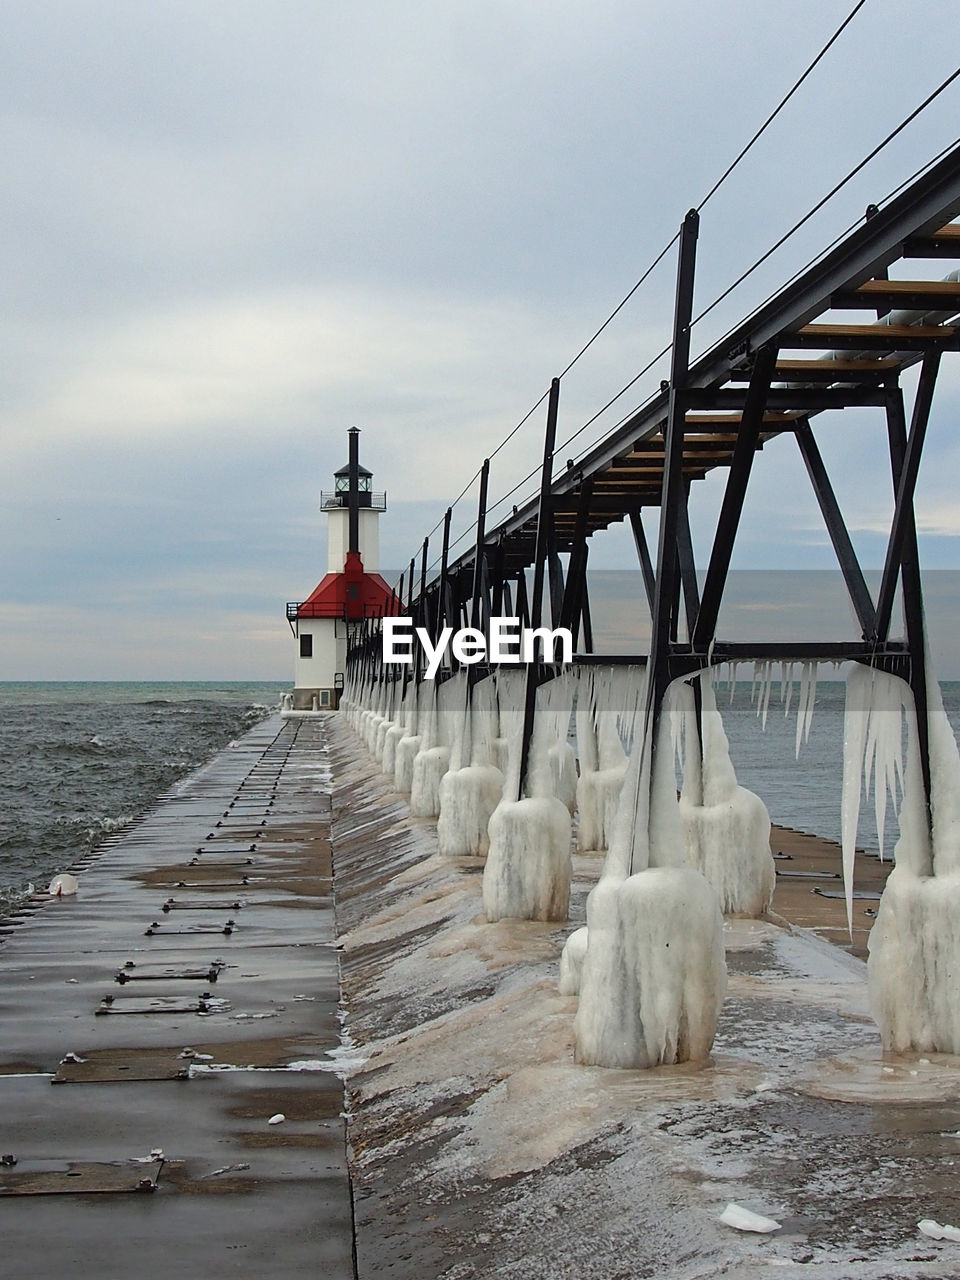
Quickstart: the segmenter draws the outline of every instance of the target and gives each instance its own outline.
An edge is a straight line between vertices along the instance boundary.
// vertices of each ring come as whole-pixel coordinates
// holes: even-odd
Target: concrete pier
[[[770,918],[725,923],[729,993],[710,1062],[638,1073],[583,1066],[573,1061],[574,998],[557,992],[558,957],[601,867],[597,857],[575,857],[571,919],[565,924],[483,919],[480,860],[439,857],[434,822],[415,819],[348,727],[333,716],[263,723],[100,849],[73,900],[48,901],[0,935],[0,1157],[0,1232],[5,1274],[25,1278],[169,1276],[422,1280],[567,1280],[702,1279],[943,1280],[960,1272],[960,1246],[920,1235],[918,1220],[959,1223],[960,1069],[949,1057],[883,1057],[868,1006],[862,951],[873,897],[856,899],[854,943],[846,935],[835,845],[775,828],[778,886]],[[719,1222],[728,1201],[779,1221],[770,1235],[744,1235]],[[857,872],[863,893],[879,892],[886,869],[865,858]],[[353,1043],[343,1050],[339,1017]]]
[[[160,801],[150,813],[108,843],[81,877],[78,897],[49,901],[0,935],[0,1227],[4,1275],[45,1280],[67,1276],[158,1278],[177,1272],[209,1280],[225,1277],[353,1276],[351,1209],[345,1147],[343,1085],[332,1069],[340,1043],[329,838],[330,796],[324,721],[283,725],[273,716]]]

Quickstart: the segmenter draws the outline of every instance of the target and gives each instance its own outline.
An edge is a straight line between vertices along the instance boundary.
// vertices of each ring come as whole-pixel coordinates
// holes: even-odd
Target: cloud
[[[3,379],[0,600],[37,609],[51,599],[89,612],[89,626],[74,619],[73,661],[89,671],[108,649],[127,662],[127,602],[146,608],[163,599],[207,663],[205,584],[223,630],[269,632],[278,602],[310,589],[325,565],[316,494],[345,459],[345,427],[362,427],[361,451],[391,503],[382,523],[383,561],[403,566],[446,507],[633,284],[839,21],[830,0],[808,0],[801,32],[787,11],[761,0],[663,4],[615,0],[469,4],[282,0],[266,9],[258,3],[15,0],[6,6],[0,62],[0,154],[8,195],[1,227]],[[952,68],[950,8],[929,3],[922,22],[904,25],[893,9],[855,20],[807,85],[702,212],[697,284],[699,312]],[[669,340],[675,269],[672,253],[562,383],[559,462],[577,454],[654,389],[665,370],[658,367],[569,445],[565,442]],[[693,333],[700,349],[954,135],[957,95],[945,97]],[[763,451],[737,542],[736,564],[833,563],[806,479],[786,440]],[[816,427],[859,547],[880,557],[884,450],[826,414]],[[943,563],[955,559],[950,430],[960,388],[948,357],[921,481],[921,526]],[[540,464],[543,406],[492,461],[492,501]],[[695,488],[694,536],[702,558],[723,489],[721,476]],[[592,564],[634,564],[629,535],[622,527],[596,540]],[[870,68],[887,63],[896,46],[898,73],[878,100]],[[21,667],[50,645],[18,626]],[[454,537],[470,528],[476,498],[470,489],[454,514]],[[172,621],[165,642],[182,654]]]

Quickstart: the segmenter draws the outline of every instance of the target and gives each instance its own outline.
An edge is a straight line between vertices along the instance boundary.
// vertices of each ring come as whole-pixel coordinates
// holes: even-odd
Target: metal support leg
[[[551,497],[552,474],[559,401],[560,381],[555,377],[551,384],[545,433],[537,527],[533,597],[531,612],[534,627],[541,626],[545,562],[552,530],[553,515]],[[523,798],[526,781],[530,747],[534,727],[536,694],[540,679],[541,654],[538,644],[526,671],[525,692],[520,767],[517,799]]]
[[[652,732],[669,679],[669,649],[671,616],[677,591],[677,538],[680,507],[683,500],[683,476],[682,469],[686,406],[685,395],[688,372],[695,262],[699,217],[695,210],[690,210],[681,228],[668,412],[665,428],[665,453],[661,497],[660,522],[653,615],[648,693],[648,727]]]
[[[915,702],[918,732],[918,745],[928,816],[931,779],[930,765],[926,659],[926,635],[915,518],[912,499],[905,514],[900,558],[907,642],[910,655],[910,683]],[[906,462],[908,441],[902,391],[899,386],[890,388],[887,401],[887,423],[894,491],[899,495]],[[885,629],[881,639],[886,640],[889,624],[889,610]]]
[[[665,452],[661,497],[660,525],[644,726],[644,735],[650,746],[652,780],[655,763],[657,726],[663,698],[670,681],[671,619],[679,591],[677,547],[679,513],[683,498],[683,453],[695,264],[699,219],[696,209],[687,214],[681,229],[680,239],[668,414],[664,430]]]
[[[679,569],[683,595],[687,634],[691,642],[697,618],[699,614],[700,602],[688,509],[689,495],[689,482],[685,481],[682,487],[682,500],[678,513],[678,544],[677,548]]]
[[[586,480],[581,486],[573,538],[573,546],[568,567],[566,585],[560,615],[560,622],[553,624],[568,628],[572,632],[574,649],[577,649],[582,617],[582,602],[586,589],[586,572],[588,549],[587,529],[593,485],[591,480]]]
[[[896,502],[877,607],[877,630],[879,638],[885,638],[888,632],[893,602],[904,542],[909,525],[913,520],[913,502],[921,454],[939,368],[940,351],[931,351],[924,355],[909,434],[906,439],[900,473],[897,479]]]

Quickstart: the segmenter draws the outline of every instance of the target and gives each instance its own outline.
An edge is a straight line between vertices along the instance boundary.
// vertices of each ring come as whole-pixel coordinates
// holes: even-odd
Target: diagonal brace
[[[699,609],[693,631],[694,647],[705,648],[715,637],[717,622],[736,535],[762,427],[767,398],[778,355],[777,346],[768,343],[757,353],[738,432]]]
[[[842,572],[864,639],[871,639],[877,632],[877,616],[873,602],[832,487],[821,455],[808,420],[804,419],[795,423],[794,432]]]

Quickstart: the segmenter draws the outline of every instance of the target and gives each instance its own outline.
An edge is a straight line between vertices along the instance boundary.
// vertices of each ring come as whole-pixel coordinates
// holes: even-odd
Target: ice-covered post
[[[428,818],[438,817],[440,810],[440,784],[450,765],[450,750],[444,711],[446,700],[441,700],[440,694],[443,672],[442,667],[436,674],[428,689],[430,704],[427,723],[423,729],[421,747],[414,760],[410,805],[413,816]],[[449,507],[444,516],[440,574],[435,586],[436,606],[431,619],[428,603],[424,601],[424,625],[429,629],[432,621],[433,625],[432,639],[437,640],[446,621],[446,594],[450,528],[453,510]]]
[[[411,673],[409,663],[403,667],[400,699],[395,722],[385,735],[384,750],[381,765],[382,772],[389,777],[396,778],[397,756],[397,747],[404,737],[415,733],[417,720],[415,696],[410,692]],[[409,575],[407,589],[407,615],[412,616],[413,584],[415,569],[415,558],[411,558],[408,571]]]
[[[412,703],[415,718],[408,722],[408,732],[397,742],[395,772],[394,776],[396,791],[408,795],[412,789],[415,757],[423,744],[424,718],[421,707],[422,671],[422,646],[414,646],[412,677],[413,686]],[[425,538],[422,546],[420,573],[415,622],[421,625],[426,624],[425,588],[429,538]],[[413,576],[414,561],[411,561],[411,580]]]
[[[441,852],[448,856],[473,856],[486,854],[488,845],[488,826],[490,818],[502,796],[503,776],[480,745],[492,737],[492,724],[479,726],[476,687],[478,679],[477,664],[469,664],[463,673],[462,719],[453,766],[443,777],[439,786],[438,842]],[[489,477],[489,459],[485,459],[480,472],[471,618],[471,624],[478,629],[483,619],[481,610],[485,549],[485,525]],[[493,701],[488,698],[488,716],[493,717]]]
[[[769,906],[775,887],[775,866],[770,847],[770,821],[768,812],[760,797],[738,785],[713,687],[711,671],[696,676],[694,687],[685,694],[690,707],[685,718],[683,786],[680,804],[685,844],[690,865],[700,870],[716,892],[723,914],[760,917]]]
[[[726,985],[722,918],[715,894],[700,873],[686,865],[670,741],[661,722],[665,699],[674,674],[671,668],[671,631],[678,603],[678,547],[680,504],[685,500],[682,467],[698,214],[692,209],[681,226],[670,384],[664,438],[665,451],[651,642],[644,713],[624,785],[616,835],[605,873],[589,898],[586,950],[581,950],[580,1003],[575,1023],[576,1053],[579,1061],[602,1066],[643,1068],[704,1057],[710,1050]]]
[[[530,612],[534,629],[541,625],[544,588],[544,572],[548,546],[548,528],[552,528],[553,516],[551,494],[552,474],[559,401],[560,378],[553,378],[550,388],[542,465],[535,549],[533,594]],[[534,651],[527,667],[517,800],[523,799],[528,769],[530,748],[533,736],[536,701],[536,690],[541,678],[542,656],[542,639],[535,637]]]
[[[871,1001],[885,1049],[960,1054],[960,1001],[957,996],[957,974],[960,968],[960,757],[936,681],[929,672],[913,500],[922,448],[938,373],[939,350],[924,356],[908,435],[901,388],[896,383],[887,388],[887,419],[895,505],[877,608],[877,642],[886,641],[898,580],[902,580],[912,699],[897,695],[894,677],[855,671],[848,680],[848,705],[860,724],[845,722],[845,791],[850,777],[859,791],[857,751],[850,748],[848,737],[870,750],[887,739],[886,756],[899,748],[900,714],[894,731],[881,729],[883,704],[902,703],[908,719],[908,753],[895,866],[888,879],[869,940],[868,971]],[[856,825],[845,816],[844,857],[849,913]],[[850,684],[861,686],[860,698],[850,696]],[[879,789],[879,755],[873,783]],[[844,810],[855,807],[845,794]]]
[[[383,767],[383,772],[393,774],[393,765],[388,770],[384,765],[384,761],[388,734],[398,726],[396,722],[400,715],[400,700],[397,695],[399,682],[395,669],[390,672],[389,710],[383,724],[378,728],[376,741],[375,754]],[[395,592],[396,608],[398,613],[402,606],[405,575],[401,573]],[[397,739],[393,738],[394,746]]]
[[[567,919],[571,871],[570,850],[570,815],[566,805],[553,794],[548,761],[549,744],[546,734],[535,736],[537,690],[540,684],[542,655],[539,638],[535,638],[536,645],[525,673],[523,715],[518,766],[513,798],[502,800],[489,821],[490,844],[483,880],[484,911],[489,921],[505,918]],[[544,586],[544,571],[553,528],[552,475],[559,401],[560,380],[553,378],[549,394],[538,511],[531,619],[535,628],[540,625]],[[535,768],[531,766],[531,755],[541,756]]]

